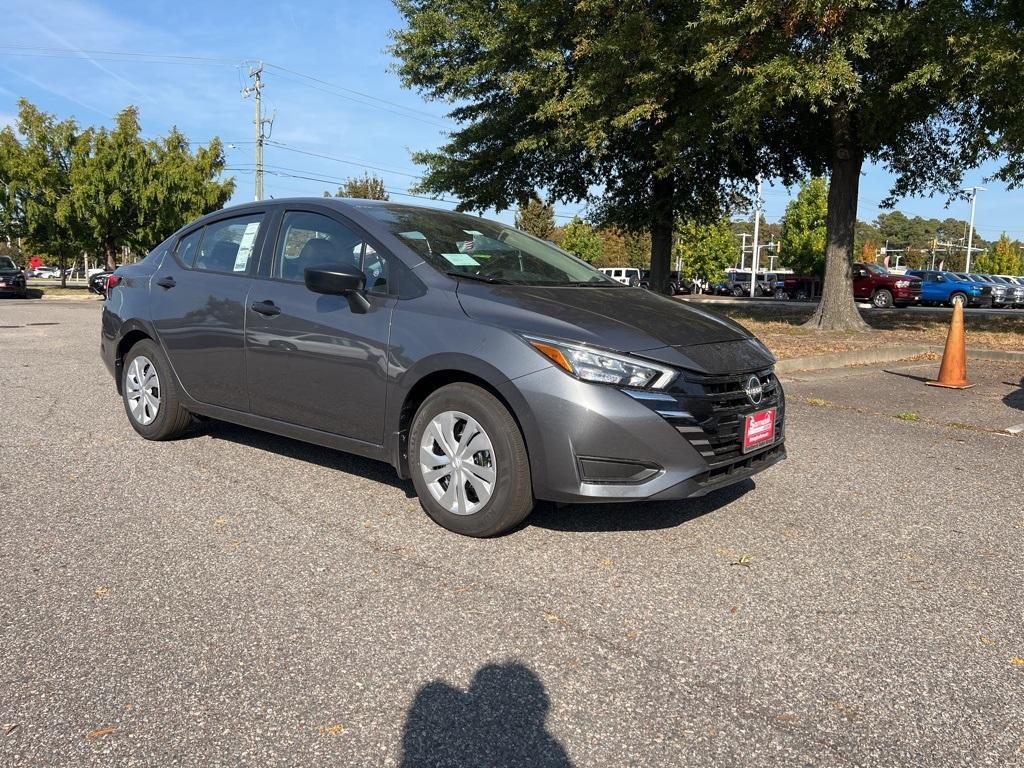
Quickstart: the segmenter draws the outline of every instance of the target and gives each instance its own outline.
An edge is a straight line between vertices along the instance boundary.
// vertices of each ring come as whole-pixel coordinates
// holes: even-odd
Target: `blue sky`
[[[253,102],[240,97],[249,67],[256,59],[266,62],[264,102],[269,114],[277,110],[270,144],[266,151],[267,176],[266,191],[276,197],[321,193],[370,166],[394,193],[409,189],[419,169],[410,161],[410,151],[438,147],[448,125],[443,104],[425,102],[414,92],[404,90],[390,68],[388,32],[401,22],[390,0],[348,0],[263,3],[220,1],[91,2],[87,0],[6,0],[0,32],[0,125],[12,122],[20,95],[61,116],[73,115],[83,124],[110,123],[113,115],[127,104],[138,105],[145,134],[156,137],[174,124],[197,142],[218,135],[228,144],[227,157],[237,181],[236,203],[252,198],[253,187]],[[1024,240],[1024,191],[1009,191],[995,182],[978,199],[977,227],[981,235],[992,240],[1004,231]],[[872,221],[891,181],[882,169],[869,167],[862,181],[859,217]],[[946,211],[943,198],[903,200],[897,207],[910,215],[969,217],[969,204],[958,200]],[[780,218],[790,195],[786,188],[765,186],[765,213],[770,222]],[[578,204],[558,204],[556,209],[562,222],[583,207]],[[964,184],[982,184],[989,167],[968,175]],[[498,217],[510,222],[510,212]]]

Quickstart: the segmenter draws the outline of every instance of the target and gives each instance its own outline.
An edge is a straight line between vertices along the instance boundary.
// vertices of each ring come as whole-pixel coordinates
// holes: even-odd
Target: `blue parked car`
[[[920,278],[922,282],[922,304],[943,304],[951,306],[957,303],[972,307],[991,307],[993,302],[992,286],[965,279],[953,273],[934,270],[908,270],[906,274]]]

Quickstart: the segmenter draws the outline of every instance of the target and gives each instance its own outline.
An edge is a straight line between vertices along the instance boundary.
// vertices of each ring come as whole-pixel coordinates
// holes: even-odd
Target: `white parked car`
[[[50,279],[60,277],[60,270],[55,267],[44,266],[37,268],[31,272],[31,277]]]
[[[601,272],[621,283],[634,287],[640,285],[641,273],[638,268],[626,267],[606,267],[600,269]]]

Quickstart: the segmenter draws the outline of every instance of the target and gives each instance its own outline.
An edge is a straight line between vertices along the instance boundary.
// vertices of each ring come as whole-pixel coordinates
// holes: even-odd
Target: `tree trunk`
[[[662,178],[655,177],[652,186],[651,227],[651,255],[650,290],[663,294],[668,294],[669,273],[671,269],[672,241],[674,226],[674,178],[670,175]]]
[[[849,115],[846,111],[833,115],[833,154],[826,223],[826,266],[821,298],[816,311],[803,327],[823,331],[857,331],[869,329],[855,305],[852,284],[853,248],[860,174],[864,155],[850,138]]]
[[[107,242],[104,247],[104,251],[106,260],[106,265],[107,269],[113,271],[116,267],[116,249],[113,243]]]

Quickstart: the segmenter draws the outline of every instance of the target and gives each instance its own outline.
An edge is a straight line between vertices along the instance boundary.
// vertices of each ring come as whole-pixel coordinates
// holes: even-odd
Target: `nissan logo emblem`
[[[756,376],[752,376],[748,381],[745,388],[745,392],[748,398],[753,405],[757,405],[762,401],[763,391],[760,380]]]

